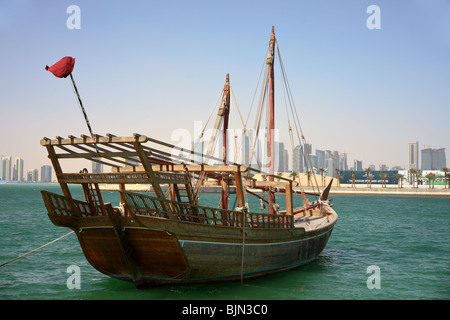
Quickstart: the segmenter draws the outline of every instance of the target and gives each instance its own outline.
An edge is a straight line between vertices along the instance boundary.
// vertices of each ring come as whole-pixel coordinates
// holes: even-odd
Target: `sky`
[[[60,79],[45,70],[45,65],[52,65],[64,56],[73,56],[76,60],[73,75],[94,133],[129,136],[139,133],[176,144],[172,139],[177,128],[193,132],[196,120],[205,123],[220,94],[228,72],[239,109],[246,115],[250,108],[273,25],[304,135],[314,149],[347,152],[350,167],[355,159],[363,161],[363,167],[382,164],[407,167],[408,141],[419,141],[419,147],[446,148],[447,160],[450,155],[450,4],[449,0],[409,0],[387,1],[380,0],[250,1],[154,1],[0,0],[0,155],[23,158],[25,169],[34,169],[50,162],[39,140],[48,137],[89,134],[69,78]],[[276,96],[276,128],[285,128],[285,108],[282,96]],[[66,12],[72,4],[80,8],[79,28],[68,28],[74,21],[73,11]],[[379,20],[372,20],[374,11],[366,11],[371,4],[379,7]],[[367,20],[380,24],[378,29],[368,29]]]

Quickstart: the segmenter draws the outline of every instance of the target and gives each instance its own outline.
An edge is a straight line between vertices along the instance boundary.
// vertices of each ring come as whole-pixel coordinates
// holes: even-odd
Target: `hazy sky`
[[[306,139],[315,148],[347,152],[350,166],[355,159],[363,160],[363,166],[384,164],[407,166],[407,141],[419,140],[419,147],[446,148],[448,160],[450,147],[450,0],[398,1],[365,0],[265,1],[121,1],[1,0],[0,8],[0,155],[24,158],[26,170],[50,164],[45,150],[39,143],[44,136],[48,137],[89,134],[69,79],[59,79],[43,69],[65,56],[76,57],[73,75],[95,133],[130,136],[136,132],[169,141],[174,130],[181,128],[193,131],[195,121],[205,122],[223,87],[226,73],[230,73],[230,80],[240,109],[247,115],[258,80],[273,24]],[[365,12],[371,4],[380,7],[380,29],[368,29],[366,22],[372,14]],[[71,4],[80,7],[80,29],[69,29],[66,23],[71,14],[66,11]],[[285,113],[283,100],[277,97],[277,126],[281,128]]]

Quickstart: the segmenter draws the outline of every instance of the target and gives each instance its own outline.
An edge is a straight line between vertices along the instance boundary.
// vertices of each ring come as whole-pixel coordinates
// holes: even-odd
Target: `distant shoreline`
[[[450,197],[450,189],[438,188],[440,189],[434,188],[434,189],[426,187],[427,188],[414,188],[410,187],[396,188],[391,187],[383,188],[380,186],[369,188],[365,187],[354,187],[356,188],[342,186],[340,187],[332,187],[330,191],[330,196],[336,195],[343,196],[383,196],[406,197]],[[305,191],[312,190],[312,188],[305,188]]]
[[[0,185],[56,185],[60,183],[56,182],[50,182],[34,181],[30,182],[22,181],[6,182],[2,180],[0,180]]]
[[[360,186],[353,188],[349,185],[342,185],[338,187],[334,186],[330,188],[330,196],[338,195],[341,196],[383,196],[406,197],[450,197],[450,189],[444,189],[442,185],[437,188],[428,188],[428,186],[419,186],[419,188],[413,188],[410,186],[399,188],[393,185],[383,188],[379,185],[374,185],[370,188]],[[149,192],[152,188],[148,185],[129,185],[127,189],[133,191]],[[221,186],[204,186],[200,192],[201,193],[221,193]],[[110,185],[102,185],[99,187],[103,190],[115,191],[118,190],[118,186]],[[312,187],[304,187],[304,192],[317,192],[317,188],[313,189]],[[251,190],[257,193],[261,193],[261,190]],[[232,188],[231,193],[235,192],[234,188]],[[320,192],[324,187],[319,187]],[[299,188],[293,188],[296,190],[302,190]]]
[[[358,185],[355,187],[348,185],[341,184],[341,186],[332,186],[330,190],[330,196],[382,196],[405,197],[441,197],[443,198],[450,197],[450,189],[448,188],[444,189],[444,186],[435,186],[435,188],[431,188],[427,185],[420,185],[419,188],[413,188],[409,185],[400,188],[396,185],[389,185],[385,188],[380,185],[376,184],[369,188],[365,185]],[[10,183],[0,182],[0,186],[15,185],[38,185],[42,186],[49,185],[58,185],[57,182],[44,183],[42,182],[16,182]],[[128,185],[127,190],[134,191],[147,192],[151,191],[151,185],[137,185]],[[204,186],[200,192],[205,194],[209,193],[210,194],[220,193],[221,187],[219,186]],[[104,191],[119,191],[119,186],[114,184],[100,184],[100,189]],[[313,189],[312,187],[304,187],[304,192],[317,192],[317,188]],[[235,189],[231,188],[231,193],[235,193]],[[260,190],[254,190],[254,192],[260,193]],[[320,192],[324,187],[319,187]],[[299,188],[293,188],[296,190],[302,190]]]

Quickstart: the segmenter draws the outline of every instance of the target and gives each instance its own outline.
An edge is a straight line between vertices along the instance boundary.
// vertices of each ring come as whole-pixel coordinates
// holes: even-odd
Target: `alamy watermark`
[[[381,29],[381,11],[379,5],[371,5],[366,8],[366,13],[371,15],[366,19],[366,25],[369,30],[377,30]],[[71,5],[67,7],[66,13],[71,15],[66,19],[66,25],[69,30],[77,29],[77,30],[81,29],[81,10],[79,6],[75,5]]]
[[[67,7],[66,13],[71,15],[67,18],[66,23],[66,25],[69,30],[77,29],[81,29],[81,10],[79,6],[75,5],[69,5],[71,6]]]
[[[79,266],[75,265],[72,265],[67,268],[67,273],[70,274],[66,282],[67,288],[71,290],[76,289],[81,289],[81,271]]]
[[[371,290],[374,289],[381,289],[381,272],[380,268],[376,265],[372,265],[368,267],[367,268],[366,273],[371,274],[368,278],[366,282],[367,286],[367,288]]]
[[[240,163],[257,168],[261,168],[262,171],[268,171],[270,164],[270,147],[269,143],[271,139],[274,143],[273,157],[274,161],[274,171],[280,171],[283,165],[280,161],[283,157],[280,138],[280,134],[278,129],[271,130],[265,129],[256,130],[252,129],[228,129],[226,137],[227,153],[227,162],[232,162]],[[223,157],[223,137],[222,130],[214,129],[203,129],[202,121],[194,121],[193,135],[190,130],[183,128],[175,129],[172,133],[170,139],[174,146],[171,151],[172,157],[188,159],[196,163],[217,164]],[[204,157],[202,155],[206,155],[215,159]],[[191,154],[191,149],[195,154]]]
[[[381,29],[381,11],[379,6],[375,5],[369,5],[371,6],[367,7],[366,13],[371,15],[367,18],[366,23],[366,25],[369,30],[380,29]]]

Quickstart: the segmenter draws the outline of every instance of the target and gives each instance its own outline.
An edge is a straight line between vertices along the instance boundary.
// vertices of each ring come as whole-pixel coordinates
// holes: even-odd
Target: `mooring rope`
[[[241,262],[241,284],[243,284],[244,268],[244,259],[245,241],[245,229],[247,217],[247,208],[245,207],[243,207],[241,211],[243,214],[243,221],[242,234],[243,232],[242,239],[242,243]]]
[[[0,266],[1,267],[12,262],[21,258],[27,255],[45,247],[55,242],[64,238],[73,233],[75,232],[73,231],[72,231],[68,233],[67,234],[60,237],[50,242],[35,249],[20,256],[2,264]]]

